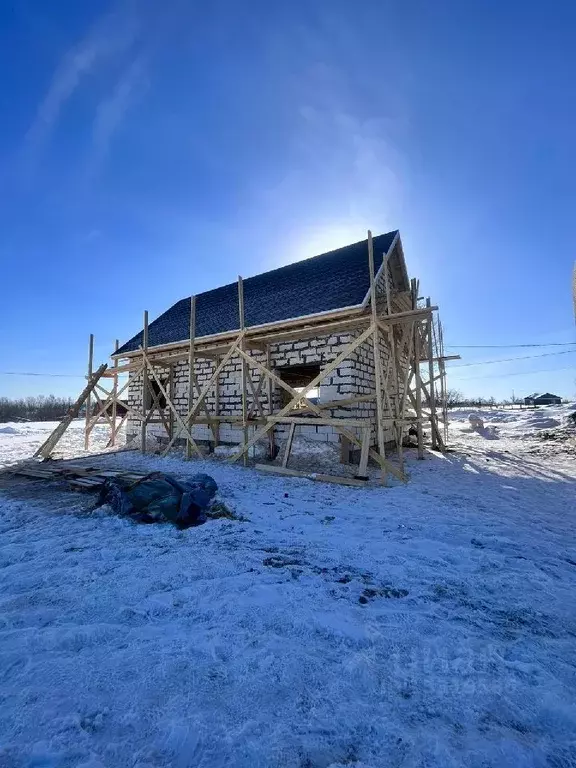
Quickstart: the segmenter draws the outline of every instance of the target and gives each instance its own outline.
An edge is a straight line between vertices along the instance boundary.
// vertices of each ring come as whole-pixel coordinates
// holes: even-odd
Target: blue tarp
[[[213,478],[205,474],[197,474],[185,481],[178,480],[173,476],[159,472],[155,472],[135,482],[116,478],[109,479],[101,491],[96,507],[108,504],[118,514],[142,523],[171,522],[181,529],[206,522],[206,511],[217,491],[217,485]]]

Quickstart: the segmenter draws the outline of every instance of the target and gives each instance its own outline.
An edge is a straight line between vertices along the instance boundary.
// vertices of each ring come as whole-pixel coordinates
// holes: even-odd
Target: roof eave
[[[294,326],[313,319],[336,319],[349,314],[353,315],[361,313],[365,308],[365,301],[363,303],[342,308],[297,317],[275,322],[247,327],[246,331],[249,336],[254,332],[281,329],[287,326]],[[208,343],[222,341],[232,337],[236,337],[240,332],[239,328],[224,332],[195,338],[196,343]],[[166,351],[189,344],[189,338],[154,346],[149,346],[147,350]],[[136,357],[141,354],[140,348],[129,352],[110,355],[112,360]]]

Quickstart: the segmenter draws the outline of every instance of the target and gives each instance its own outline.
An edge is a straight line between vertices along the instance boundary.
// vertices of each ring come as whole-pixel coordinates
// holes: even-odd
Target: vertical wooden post
[[[272,378],[268,375],[267,380],[267,389],[268,411],[268,415],[273,415],[273,400],[274,390]],[[274,461],[275,455],[275,427],[272,427],[268,433],[269,439],[269,459]],[[266,344],[266,368],[271,371],[271,355],[270,344]]]
[[[284,453],[282,461],[282,467],[287,467],[294,437],[296,425],[293,421],[290,425]]]
[[[174,365],[172,362],[169,366],[169,370],[168,389],[170,400],[173,404],[175,401],[175,392],[174,369]],[[174,413],[170,407],[168,417],[168,422],[169,430],[168,441],[172,440],[174,433]]]
[[[432,448],[438,450],[437,429],[437,419],[436,412],[434,359],[433,330],[433,319],[431,314],[428,320],[428,362],[429,384],[429,403],[431,423],[431,428]],[[431,307],[431,300],[427,297],[426,302],[427,307]]]
[[[379,330],[377,320],[376,291],[373,246],[372,233],[368,229],[368,248],[372,321],[372,335],[375,376],[376,398],[377,435],[378,445],[378,451],[382,458],[385,458],[385,445],[383,423],[382,388],[383,380],[381,362],[379,338]],[[384,485],[387,483],[387,474],[386,469],[382,468],[381,478]]]
[[[358,479],[367,480],[369,479],[367,471],[370,446],[370,428],[368,427],[362,429],[362,438],[361,451],[358,472],[355,477]]]
[[[420,322],[416,321],[413,325],[413,352],[414,356],[413,361],[413,370],[416,389],[415,396],[417,423],[418,456],[419,460],[424,458],[423,449],[422,417],[421,396],[422,395],[421,388],[420,365],[421,349]],[[417,309],[417,305],[419,289],[419,283],[414,277],[411,281],[411,287],[412,309]]]
[[[115,358],[113,367],[114,371],[112,394],[113,395],[112,410],[112,425],[111,446],[115,446],[117,430],[117,403],[118,381],[118,375],[117,371],[118,365],[118,359]],[[115,352],[117,352],[119,348],[119,340],[115,339]]]
[[[440,380],[441,404],[444,423],[444,440],[447,444],[448,436],[448,409],[446,400],[447,396],[446,389],[446,373],[444,356],[443,330],[441,321],[437,318],[439,356]]]
[[[147,357],[144,358],[142,373],[142,418],[141,429],[141,452],[146,453],[147,414],[149,385],[148,378],[148,370]],[[146,356],[148,349],[148,311],[146,310],[144,313],[143,341],[142,347]]]
[[[215,411],[216,421],[214,422],[212,431],[214,442],[214,449],[220,442],[220,424],[219,420],[220,412],[220,376],[217,376],[215,383]],[[218,355],[215,360],[215,371],[221,363],[221,356]]]
[[[396,439],[396,443],[401,469],[403,468],[402,445],[402,436],[398,422],[399,420],[399,388],[398,365],[396,353],[396,348],[394,332],[394,324],[388,326],[390,357],[391,364],[387,382],[385,382],[385,386],[390,390],[390,376],[395,384],[395,396],[392,397],[388,394],[387,400],[394,420],[393,431]],[[392,314],[392,309],[391,288],[389,278],[389,257],[385,254],[383,265],[383,274],[386,298],[387,314]]]
[[[405,361],[404,374],[402,384],[402,394],[399,406],[399,411],[400,415],[399,426],[400,441],[399,448],[399,462],[401,471],[403,472],[404,466],[403,446],[402,442],[404,427],[406,405],[410,388],[409,384],[412,372],[412,358],[414,343],[414,322],[412,322],[408,330],[407,345]],[[401,345],[401,353],[403,352],[404,344],[404,336],[403,334]]]
[[[89,450],[89,441],[91,429],[90,428],[91,404],[91,391],[90,389],[85,403],[86,415],[84,449]],[[88,371],[88,382],[90,383],[93,373],[93,364],[94,342],[94,334],[90,334],[89,339]]]
[[[389,281],[388,276],[388,256],[384,257],[383,273],[385,289],[387,306],[387,314],[392,314],[391,299],[391,293]]]
[[[247,408],[247,364],[245,358],[242,356],[241,369],[242,407],[243,441],[245,445],[248,441]],[[240,275],[238,278],[238,290],[239,312],[240,329],[242,332],[245,328],[244,303],[243,281]],[[244,452],[243,457],[244,466],[247,466],[248,459],[247,452]],[[241,345],[242,350],[245,351],[245,342],[242,338]]]
[[[196,296],[192,296],[190,302],[190,320],[189,329],[190,333],[189,344],[188,367],[189,393],[188,394],[188,414],[192,409],[194,404],[196,383],[195,378],[195,343],[196,321]],[[186,446],[186,455],[189,460],[192,456],[192,444],[187,437]],[[190,421],[186,424],[191,432],[192,430],[192,425]]]
[[[420,368],[421,348],[421,323],[416,321],[414,331],[415,335],[414,344],[414,369],[416,388],[416,404],[417,426],[418,454],[419,459],[424,459],[423,444],[422,413],[422,394]]]

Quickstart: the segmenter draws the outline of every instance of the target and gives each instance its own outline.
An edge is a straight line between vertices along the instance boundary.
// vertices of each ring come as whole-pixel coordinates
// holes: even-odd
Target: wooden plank
[[[29,477],[44,479],[55,479],[55,476],[50,472],[44,472],[39,470],[29,469],[9,469],[10,473],[12,474]]]
[[[246,360],[242,357],[241,364],[241,389],[242,405],[243,433],[244,445],[248,442],[248,433],[247,419],[248,415],[247,410],[247,377],[248,373]],[[245,331],[244,303],[243,281],[240,275],[238,278],[238,292],[239,314],[240,330]],[[244,466],[246,466],[248,459],[248,451],[242,455]],[[245,341],[243,337],[241,344],[241,349],[245,350]]]
[[[169,366],[169,371],[168,390],[171,401],[174,401],[175,397],[175,389],[174,366],[172,365]],[[169,427],[169,431],[168,436],[170,440],[174,433],[174,414],[170,408],[168,417]]]
[[[190,334],[188,354],[188,384],[189,388],[188,399],[188,412],[193,408],[194,398],[200,394],[200,388],[196,377],[195,364],[197,357],[202,357],[202,355],[197,355],[196,332],[196,297],[192,295],[190,309]],[[206,413],[207,423],[211,429],[213,443],[218,445],[219,439],[219,425],[211,420],[211,414],[205,401],[202,401],[202,410]],[[191,446],[187,440],[186,445],[187,458],[191,458],[192,452]],[[218,399],[219,389],[219,382],[217,378],[215,385],[215,389],[216,399]],[[170,362],[171,367],[174,362]],[[170,435],[170,440],[174,436]]]
[[[89,443],[91,427],[90,426],[91,396],[91,391],[87,395],[86,406],[85,428],[84,445],[84,450],[89,450]],[[88,382],[92,378],[93,370],[94,336],[95,335],[90,333],[89,340],[88,370],[87,375]]]
[[[291,421],[290,426],[289,433],[287,439],[285,449],[282,460],[282,467],[287,467],[288,462],[291,450],[296,427],[296,421]]]
[[[150,366],[150,371],[157,384],[160,391],[164,397],[168,406],[172,411],[181,431],[183,431],[196,454],[201,458],[203,457],[202,453],[199,448],[191,433],[191,428],[186,426],[157,374],[153,366]],[[145,360],[147,360],[146,352],[142,351]]]
[[[160,399],[161,393],[156,393],[153,387],[148,389],[152,402],[151,406],[145,417],[145,421],[146,425],[152,423],[152,419],[154,412],[158,411],[158,420],[154,420],[156,424],[161,422],[170,439],[170,426],[164,414],[164,410],[160,404]],[[155,368],[151,363],[148,370],[154,373],[154,380],[160,381],[156,375]]]
[[[368,252],[370,284],[370,298],[372,318],[372,340],[375,374],[376,402],[377,434],[378,452],[385,459],[385,444],[383,423],[382,388],[382,377],[381,360],[379,342],[379,332],[376,299],[376,291],[372,233],[368,229]],[[387,472],[383,469],[381,474],[381,478],[384,485],[387,483]]]
[[[120,402],[120,397],[129,386],[130,384],[130,378],[121,388],[117,393],[116,396],[117,401]],[[109,400],[111,396],[112,397],[111,393],[106,390],[99,384],[95,386],[103,393],[108,395]],[[139,375],[143,368],[143,364],[141,363],[138,368],[135,374],[136,378]],[[137,415],[138,420],[145,417],[141,414],[138,414],[134,409],[130,409],[133,413]],[[122,403],[123,406],[128,409],[129,407],[126,403]]]
[[[197,401],[194,406],[189,412],[186,417],[185,422],[189,425],[200,408],[204,400],[220,374],[221,371],[233,355],[237,350],[239,344],[243,337],[244,333],[242,331],[239,335],[235,344],[222,359],[216,368],[210,379],[206,384],[201,392]],[[177,437],[175,433],[162,455],[167,455]]]
[[[95,387],[92,392],[96,400],[96,406],[99,407],[99,415],[97,416],[103,415],[109,426],[112,428],[113,424],[111,416],[108,412],[108,408],[110,396],[104,403],[98,393],[97,389],[99,388]],[[106,392],[109,397],[112,393]]]
[[[267,422],[284,423],[295,423],[302,426],[316,426],[320,425],[327,426],[339,426],[343,424],[349,427],[365,428],[369,423],[369,419],[350,419],[346,417],[338,418],[299,416],[270,416],[265,418]]]
[[[106,483],[104,479],[99,480],[94,479],[82,478],[68,478],[68,484],[74,487],[89,489],[95,489],[100,487]]]
[[[396,420],[393,431],[394,431],[397,452],[400,456],[402,439],[399,433],[397,422],[399,418],[400,395],[399,388],[399,380],[397,355],[395,333],[395,327],[393,324],[388,326],[389,354],[387,375],[385,385],[385,390],[387,397],[389,411],[394,414]],[[389,254],[384,259],[383,265],[384,269],[384,277],[388,314],[392,314],[392,307],[391,290],[389,278]],[[393,404],[389,395],[390,385],[390,378],[392,378],[395,393],[393,397]]]
[[[295,477],[306,479],[318,482],[324,482],[357,487],[366,487],[366,482],[357,479],[316,473],[308,473],[274,465],[256,464],[255,469],[269,473]]]
[[[287,391],[292,397],[297,399],[298,393],[272,371],[268,369],[258,361],[250,357],[247,357],[250,363],[257,367],[262,371],[264,375],[271,377],[276,384]],[[403,473],[387,461],[381,457],[379,453],[371,448],[370,455],[382,468],[386,468],[388,472],[392,474],[405,483],[406,479]],[[353,433],[342,426],[335,427],[335,429],[357,446],[361,448],[361,441]],[[312,411],[322,417],[322,412],[320,408],[307,399],[307,407]],[[294,401],[288,405],[292,410],[291,405]],[[229,461],[235,460],[233,456]],[[245,353],[240,351],[241,355]]]
[[[340,463],[345,464],[350,464],[350,455],[351,449],[350,442],[348,438],[342,435],[340,442]]]
[[[428,394],[428,399],[431,417],[432,421],[436,419],[436,404],[435,399],[434,374],[434,363],[433,358],[434,354],[433,347],[432,324],[432,317],[428,320],[427,349],[429,380],[430,384]],[[437,450],[438,446],[437,433],[433,428],[432,433],[432,448]],[[431,307],[431,302],[430,298],[427,298],[426,303],[427,307]]]
[[[273,401],[274,395],[273,379],[269,376],[265,376],[261,370],[260,373],[262,382],[266,381],[267,389],[267,405],[268,415],[272,415],[274,405]],[[273,429],[268,432],[269,445],[268,452],[268,456],[270,460],[274,460],[276,451],[275,444],[275,431]],[[271,370],[272,366],[270,345],[266,344],[266,369]]]
[[[112,409],[112,422],[113,422],[111,438],[110,440],[111,446],[115,446],[118,427],[117,426],[117,401],[118,379],[118,375],[117,371],[119,362],[117,358],[114,358],[114,366],[113,364],[114,373],[112,393],[113,398]],[[115,353],[117,353],[119,346],[119,340],[115,339]]]
[[[421,344],[420,321],[414,322],[414,342],[413,373],[415,381],[415,396],[413,403],[417,417],[416,425],[417,429],[418,453],[418,458],[422,460],[424,458],[423,445],[422,416],[421,387],[420,365],[421,353]],[[413,308],[416,308],[418,297],[418,281],[413,278],[411,282]]]
[[[266,380],[266,377],[260,376],[258,383],[252,391],[254,402],[250,404],[248,411],[248,420],[257,409],[261,415],[265,417],[264,409],[260,400],[264,384]],[[252,382],[252,387],[253,385],[249,370],[248,372],[248,383]]]
[[[34,454],[34,457],[42,456],[47,458],[61,438],[73,420],[78,417],[81,408],[87,400],[88,396],[93,390],[97,382],[108,367],[104,362],[95,372],[78,398],[68,411],[64,418],[47,439],[37,450]]]
[[[308,384],[297,394],[293,398],[287,405],[278,412],[276,418],[284,416],[299,402],[304,399],[310,390],[314,388],[345,359],[372,333],[372,325],[366,330],[350,344],[324,369]],[[229,461],[235,461],[241,457],[253,445],[273,426],[274,422],[270,421],[266,426],[257,431],[250,441],[246,441],[237,453],[230,457]],[[241,349],[239,353],[250,359]],[[314,404],[307,401],[309,407]],[[257,365],[257,360],[253,362]],[[293,388],[288,388],[293,392]]]
[[[195,350],[196,306],[196,296],[192,296],[190,304],[189,337],[188,372],[188,383],[189,387],[188,400],[188,410],[190,411],[193,406],[196,389],[195,364]],[[186,452],[187,458],[191,458],[192,454],[192,444],[188,439],[186,442]]]
[[[141,451],[144,455],[146,452],[146,444],[147,426],[146,419],[148,404],[148,372],[147,368],[146,355],[148,348],[148,312],[147,309],[144,313],[144,318],[143,341],[142,348],[144,352],[143,358],[142,375],[142,413],[144,416],[141,423]]]
[[[219,418],[220,410],[220,378],[217,376],[215,383],[215,405],[214,409],[216,418],[212,423],[212,430],[214,441],[214,447],[218,446],[220,442],[220,422]],[[215,367],[219,366],[220,359],[218,356],[214,363]]]
[[[299,319],[297,323],[285,322],[280,326],[291,329],[272,333],[260,327],[247,327],[246,332],[247,345],[255,341],[260,344],[275,343],[284,340],[298,340],[366,326],[371,322],[371,314],[355,310],[350,312],[347,319],[333,319],[319,318],[315,321],[304,317]],[[196,338],[196,357],[224,355],[235,341],[229,340],[233,332]],[[168,364],[188,358],[188,342],[181,342],[181,348],[176,344],[168,346],[178,351],[171,352],[160,345],[150,350],[152,362],[163,360]],[[391,314],[378,321],[384,326],[410,320],[415,316],[428,316],[427,308],[414,309]],[[119,374],[134,370],[133,363],[119,368]],[[126,357],[130,359],[135,358],[135,353],[127,353]],[[431,306],[432,311],[438,310],[438,306]]]
[[[126,409],[126,413],[132,415],[136,419],[140,421],[146,417],[134,409],[126,403],[122,403],[122,406]],[[95,389],[98,389],[104,393],[109,394],[97,383]],[[93,425],[97,422],[93,421]]]
[[[358,473],[357,479],[368,479],[367,471],[369,454],[371,431],[370,426],[364,428],[363,433],[361,452]]]
[[[439,449],[443,451],[444,445],[443,440],[437,423],[438,419],[433,419],[429,418],[431,425],[431,429],[436,432],[436,437]],[[422,382],[421,383],[422,390],[427,398],[427,393],[426,388]],[[411,399],[413,403],[413,407],[416,408],[416,400],[414,396],[412,396]],[[422,414],[421,421],[425,421],[425,412],[422,408]]]
[[[403,333],[400,344],[401,352],[406,345],[406,360],[402,385],[402,393],[399,406],[399,421],[396,425],[399,437],[398,452],[399,462],[402,472],[404,467],[403,446],[404,425],[406,418],[406,405],[409,388],[409,381],[411,374],[412,363],[411,361],[413,349],[414,332],[413,323],[403,329]]]
[[[322,410],[329,410],[348,407],[359,403],[375,401],[376,397],[376,393],[367,395],[363,395],[324,402],[318,402],[317,405]]]

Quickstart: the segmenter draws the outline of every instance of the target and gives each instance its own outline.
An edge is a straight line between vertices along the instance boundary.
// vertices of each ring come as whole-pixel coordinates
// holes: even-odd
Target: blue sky
[[[28,0],[0,6],[0,255],[3,276],[0,297],[0,370],[83,375],[89,332],[96,333],[96,360],[105,360],[117,336],[123,342],[140,328],[144,308],[154,318],[179,298],[365,237],[368,226],[376,233],[400,228],[410,273],[420,278],[422,292],[440,306],[448,346],[561,343],[576,341],[570,287],[575,248],[576,101],[574,97],[576,5],[474,0],[351,3],[344,0],[192,4],[183,0],[95,3]],[[471,394],[503,396],[544,389],[575,397],[576,355],[567,347],[461,349],[463,368],[452,367],[449,384]],[[83,379],[0,376],[0,395],[78,392]],[[530,359],[483,366],[470,363],[528,355]]]

